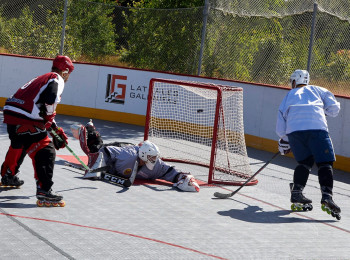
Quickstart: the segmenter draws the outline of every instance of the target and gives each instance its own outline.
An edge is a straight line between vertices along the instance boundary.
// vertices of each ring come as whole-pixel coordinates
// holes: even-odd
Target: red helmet
[[[58,55],[53,61],[53,67],[54,67],[62,71],[66,71],[68,68],[68,73],[70,73],[74,70],[74,66],[70,58],[67,56]]]

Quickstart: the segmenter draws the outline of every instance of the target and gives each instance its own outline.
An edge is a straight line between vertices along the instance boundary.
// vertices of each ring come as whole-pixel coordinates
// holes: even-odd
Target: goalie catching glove
[[[194,192],[199,192],[200,190],[200,188],[194,177],[191,174],[187,173],[180,173],[177,178],[177,182],[173,184],[173,186],[178,188],[183,191]]]
[[[56,124],[52,124],[51,128],[49,128],[57,134],[57,136],[50,132],[50,134],[52,137],[52,139],[55,149],[58,150],[65,147],[68,142],[67,143],[68,138],[64,131],[61,127],[57,127]]]
[[[278,146],[279,152],[282,154],[280,155],[285,155],[289,153],[291,150],[290,146],[288,141],[287,141],[282,138],[281,139],[280,138],[278,142]]]

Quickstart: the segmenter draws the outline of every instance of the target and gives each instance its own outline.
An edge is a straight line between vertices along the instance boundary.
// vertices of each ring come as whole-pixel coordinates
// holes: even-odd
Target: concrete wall
[[[58,113],[70,115],[95,118],[139,125],[144,125],[147,106],[148,85],[151,78],[175,79],[216,83],[226,85],[242,87],[244,91],[244,123],[247,145],[256,148],[273,152],[277,151],[277,142],[278,138],[275,133],[275,129],[278,107],[288,89],[271,86],[221,80],[216,79],[166,73],[100,65],[75,63],[75,69],[66,85],[62,98],[62,102],[58,107]],[[13,94],[16,90],[34,77],[50,71],[53,60],[0,54],[0,106],[4,105],[6,98]],[[337,118],[328,118],[330,131],[337,156],[336,168],[350,171],[350,99],[342,97],[336,97],[341,104],[341,112]],[[111,93],[116,98],[109,99]]]

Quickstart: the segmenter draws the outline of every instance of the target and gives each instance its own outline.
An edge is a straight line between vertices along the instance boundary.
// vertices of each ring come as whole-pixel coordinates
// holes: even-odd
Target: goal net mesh
[[[145,138],[159,146],[161,152],[161,156],[164,160],[188,163],[209,167],[208,183],[219,183],[235,185],[239,185],[247,180],[252,175],[247,154],[244,136],[243,113],[243,92],[241,88],[193,82],[152,79],[150,85],[150,92],[146,123]],[[253,179],[252,184],[257,181]]]

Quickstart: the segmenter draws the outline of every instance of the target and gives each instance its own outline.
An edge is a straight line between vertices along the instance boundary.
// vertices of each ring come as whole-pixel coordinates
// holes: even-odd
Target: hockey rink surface
[[[314,209],[309,212],[291,212],[290,207],[290,197],[289,184],[292,179],[293,170],[296,165],[293,158],[279,156],[268,165],[257,177],[259,181],[258,185],[245,187],[232,197],[227,199],[217,199],[213,197],[214,192],[228,193],[237,189],[237,186],[202,186],[199,193],[182,192],[163,182],[137,182],[129,189],[120,187],[110,183],[82,179],[83,172],[64,165],[65,160],[74,162],[74,158],[67,149],[57,150],[53,190],[63,195],[67,206],[60,208],[40,208],[36,206],[35,185],[31,160],[27,157],[22,165],[20,178],[26,182],[20,189],[0,188],[0,259],[83,259],[213,259],[350,259],[350,173],[335,170],[334,200],[342,209],[340,222],[320,209],[321,194],[319,188],[316,170],[314,167],[304,192],[305,195],[313,200]],[[143,127],[99,120],[94,120],[94,124],[101,134],[105,143],[116,141],[137,143],[143,140]],[[86,156],[80,148],[78,140],[74,139],[69,129],[70,125],[76,123],[86,124],[89,119],[59,115],[55,118],[59,126],[64,128],[69,137],[69,145],[82,159],[86,160]],[[248,153],[251,167],[254,173],[274,154],[249,148]],[[191,172],[199,181],[207,182],[207,170],[197,166],[178,164],[177,168]],[[2,163],[9,145],[5,124],[0,124],[1,158]]]

